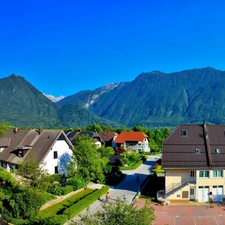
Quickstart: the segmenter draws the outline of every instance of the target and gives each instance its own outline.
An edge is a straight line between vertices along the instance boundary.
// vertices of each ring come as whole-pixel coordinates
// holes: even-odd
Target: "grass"
[[[56,204],[49,207],[39,212],[38,217],[40,219],[46,218],[56,214],[60,214],[58,213],[61,212],[72,205],[73,204],[77,202],[81,199],[90,194],[94,192],[96,190],[90,189],[86,189],[60,202],[60,204]]]
[[[130,166],[123,166],[125,167],[121,166],[118,168],[121,170],[133,170],[138,168],[143,162],[141,159],[140,161],[139,161],[134,164]]]

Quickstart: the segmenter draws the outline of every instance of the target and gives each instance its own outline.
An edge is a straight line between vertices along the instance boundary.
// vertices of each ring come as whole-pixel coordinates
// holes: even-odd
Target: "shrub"
[[[33,218],[35,217],[37,213],[40,209],[44,202],[43,198],[41,198],[41,196],[31,189],[26,189],[26,190],[16,193],[9,198],[3,200],[3,205],[4,209],[3,210],[3,214],[5,214],[11,217],[16,218],[28,219]]]
[[[98,199],[109,190],[109,187],[107,186],[103,186],[102,188],[97,190],[93,193],[92,194],[87,196],[79,201],[75,204],[68,208],[64,211],[64,214],[68,216],[68,219],[72,219],[74,217],[79,213],[86,208],[91,204]]]
[[[73,190],[75,191],[85,186],[86,186],[87,182],[82,178],[78,176],[75,176],[67,179],[67,184],[73,186]]]
[[[48,176],[46,180],[51,183],[55,182],[56,181],[60,183],[62,182],[63,175],[61,174],[53,174],[49,176]]]
[[[61,187],[62,193],[64,195],[66,195],[72,192],[73,190],[73,186],[69,185],[68,185],[64,187]]]
[[[119,167],[120,170],[132,170],[137,168],[144,162],[141,160],[139,161],[133,165],[131,166],[123,167]]]
[[[16,186],[18,182],[16,180],[13,176],[2,167],[0,167],[0,185],[4,184],[3,185],[5,186],[12,187]]]
[[[53,183],[50,185],[49,186],[47,190],[47,192],[51,193],[51,194],[59,196],[63,195],[63,192],[60,184],[57,182],[58,183]]]
[[[73,204],[74,204],[79,201],[86,196],[89,195],[95,191],[91,189],[87,189],[85,190],[80,192],[66,199],[59,203],[49,207],[48,208],[43,210],[39,212],[38,217],[38,219],[43,219],[47,218],[52,217],[57,214],[63,214],[64,210],[69,207]]]

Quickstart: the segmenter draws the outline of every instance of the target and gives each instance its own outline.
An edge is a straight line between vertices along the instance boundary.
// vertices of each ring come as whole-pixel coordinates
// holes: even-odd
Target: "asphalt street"
[[[135,170],[123,170],[122,172],[127,175],[123,181],[119,184],[116,186],[111,186],[109,190],[110,198],[109,202],[110,201],[117,201],[115,200],[120,197],[121,201],[124,201],[123,196],[125,193],[126,197],[126,201],[131,204],[133,200],[139,191],[140,186],[145,179],[147,175],[151,172],[154,165],[159,158],[158,156],[148,156],[147,160]],[[101,209],[102,204],[105,204],[105,195],[102,195],[100,199],[94,202],[89,208],[89,212],[93,215],[96,211]],[[69,221],[64,225],[69,225],[72,220],[76,220],[79,219],[79,215]],[[139,177],[139,181],[137,183],[137,173]],[[86,213],[86,210],[85,210],[81,212],[81,214]]]

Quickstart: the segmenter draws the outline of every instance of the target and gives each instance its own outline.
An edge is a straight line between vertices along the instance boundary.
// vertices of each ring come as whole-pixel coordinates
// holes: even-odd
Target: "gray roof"
[[[178,126],[168,137],[163,143],[162,158],[162,165],[164,169],[225,169],[225,125],[209,125],[203,124],[199,125],[189,124],[184,124]],[[187,132],[187,136],[182,136],[182,130]],[[200,153],[195,153],[195,149],[199,149]],[[216,149],[220,149],[218,153]]]
[[[18,133],[13,130],[8,130],[5,134],[3,138],[10,138],[11,142],[9,146],[5,148],[4,149],[0,154],[0,159],[1,161],[5,161],[14,164],[18,164],[18,163],[23,161],[31,154],[33,155],[35,160],[39,163],[41,163],[50,150],[57,140],[65,140],[72,149],[73,145],[72,144],[65,134],[62,130],[42,130],[40,133],[39,130],[18,130]],[[24,157],[19,157],[14,153],[18,150],[22,150],[21,149],[25,150],[26,155],[25,153]]]
[[[8,147],[10,145],[11,139],[12,138],[0,138],[0,147]]]
[[[104,143],[104,142],[100,136],[99,135],[99,134],[93,131],[71,131],[73,132],[69,132],[66,134],[67,136],[74,145],[75,143],[75,138],[79,135],[87,135],[94,139],[100,141],[103,145]]]

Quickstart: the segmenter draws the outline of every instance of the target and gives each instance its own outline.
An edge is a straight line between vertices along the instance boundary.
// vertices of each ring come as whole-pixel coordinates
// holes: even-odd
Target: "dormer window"
[[[18,155],[18,157],[23,157],[23,151],[21,150],[19,150]]]
[[[187,136],[187,130],[186,129],[182,129],[182,136],[185,137]]]
[[[222,151],[218,148],[214,150],[217,152],[215,153],[220,153]]]
[[[195,154],[200,154],[200,149],[196,148],[195,150]]]

